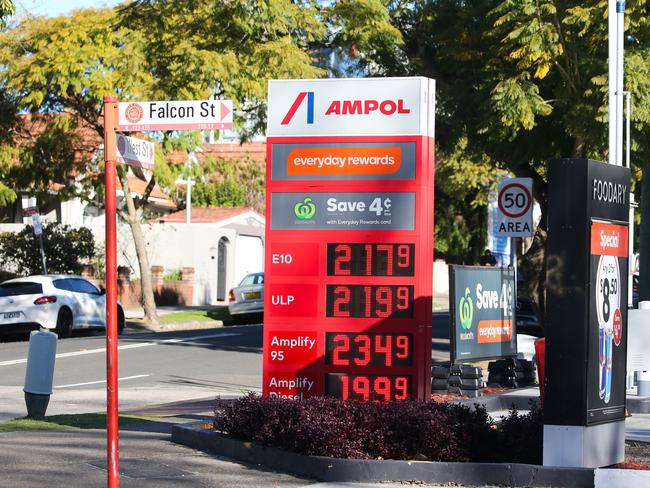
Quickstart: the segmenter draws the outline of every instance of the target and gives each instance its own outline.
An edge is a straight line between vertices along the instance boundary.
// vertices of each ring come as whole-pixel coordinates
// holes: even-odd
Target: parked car
[[[104,291],[99,289],[89,281],[79,276],[67,275],[39,275],[9,280],[0,284],[0,332],[11,329],[42,328],[55,330],[60,337],[67,337],[75,330],[93,328],[106,328],[105,319],[106,296]],[[125,318],[123,308],[118,304],[117,322],[119,335],[125,327]]]
[[[244,322],[263,315],[264,307],[264,272],[258,272],[246,275],[239,284],[229,292],[229,303],[228,308],[231,315],[236,322]]]

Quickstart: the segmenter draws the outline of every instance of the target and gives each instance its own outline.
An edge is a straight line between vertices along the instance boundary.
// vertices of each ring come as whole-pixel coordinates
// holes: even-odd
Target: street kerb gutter
[[[361,460],[302,455],[274,448],[260,446],[250,442],[238,440],[204,428],[205,424],[173,425],[171,440],[176,443],[250,464],[263,466],[280,471],[321,481],[342,482],[418,481],[437,484],[455,483],[466,485],[500,485],[512,487],[562,487],[595,488],[595,470],[586,468],[563,468],[511,463],[481,463],[381,460]]]

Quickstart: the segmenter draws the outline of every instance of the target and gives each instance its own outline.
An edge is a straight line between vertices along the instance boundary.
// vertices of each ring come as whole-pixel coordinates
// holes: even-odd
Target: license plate
[[[18,318],[21,316],[21,312],[6,312],[3,314],[3,318],[5,319],[9,319]]]
[[[261,292],[251,292],[249,293],[245,293],[245,297],[247,300],[260,299],[261,297]]]

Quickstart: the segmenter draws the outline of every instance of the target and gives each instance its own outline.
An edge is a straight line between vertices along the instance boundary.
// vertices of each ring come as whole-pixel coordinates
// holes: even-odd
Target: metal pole
[[[616,165],[623,166],[623,124],[624,116],[623,112],[624,68],[624,23],[625,1],[619,0],[616,3],[616,18],[617,22],[616,43],[617,50],[616,51]]]
[[[631,168],[630,158],[631,138],[631,91],[622,91],[626,98],[626,157],[625,159],[626,163],[626,167]]]
[[[186,196],[186,224],[190,224],[191,222],[191,194],[192,178],[188,175],[187,179],[186,180],[187,187]]]
[[[513,331],[516,324],[517,304],[517,275],[518,271],[517,254],[517,237],[511,237],[510,248],[511,246],[511,266],[513,267],[514,275],[514,295],[513,299],[514,307],[513,326],[512,324]]]
[[[609,109],[608,122],[608,160],[609,164],[616,164],[616,64],[616,30],[617,26],[616,21],[616,6],[617,0],[608,0],[608,105]]]
[[[104,144],[105,166],[105,184],[106,188],[105,199],[106,255],[106,332],[107,390],[107,460],[108,488],[119,488],[119,435],[118,412],[118,370],[117,315],[116,227],[116,135],[115,131],[117,102],[115,97],[105,96],[104,101]]]
[[[38,235],[39,239],[40,252],[41,254],[43,270],[45,275],[47,275],[48,274],[46,262],[46,258],[44,250],[43,240],[42,237],[42,233]]]

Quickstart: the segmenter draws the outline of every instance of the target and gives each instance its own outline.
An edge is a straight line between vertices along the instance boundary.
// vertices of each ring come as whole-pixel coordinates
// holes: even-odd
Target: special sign
[[[310,80],[270,81],[269,86],[269,120],[267,146],[267,209],[263,394],[267,396],[301,399],[322,394],[339,398],[382,401],[427,398],[430,393],[434,142],[433,135],[434,81],[423,78],[360,80]]]
[[[627,286],[628,226],[606,221],[594,220],[591,225],[590,240],[590,254],[591,282],[596,284],[592,291],[590,314],[590,320],[598,329],[598,353],[592,356],[588,374],[592,382],[597,381],[599,387],[590,389],[588,399],[587,422],[593,423],[621,416],[625,404],[624,389],[612,379],[621,374],[615,370],[625,369],[626,365],[625,351],[621,346],[623,338],[623,328],[625,308],[622,304],[627,304]]]
[[[499,181],[498,198],[498,209],[497,220],[495,224],[495,231],[497,236],[502,237],[525,237],[532,236],[532,208],[533,204],[532,191],[532,178],[506,178]]]

